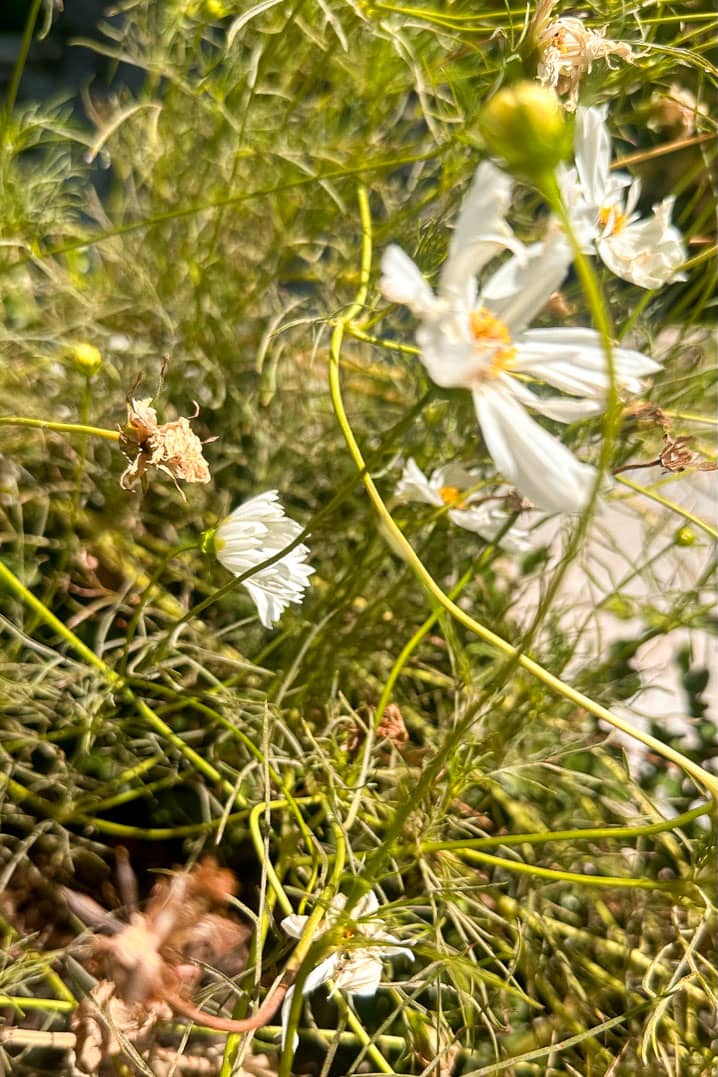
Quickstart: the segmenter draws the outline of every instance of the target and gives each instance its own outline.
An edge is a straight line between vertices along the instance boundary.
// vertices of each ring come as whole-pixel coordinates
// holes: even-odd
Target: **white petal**
[[[526,331],[517,343],[517,352],[511,367],[512,372],[528,373],[570,394],[601,400],[605,398],[609,382],[605,355],[600,335],[593,330],[585,328],[556,327]],[[659,363],[637,351],[614,346],[613,360],[618,387],[635,394],[643,389],[639,379],[654,373],[660,369]]]
[[[401,478],[395,489],[395,496],[408,501],[417,501],[440,507],[444,503],[438,491],[420,469],[411,457],[405,464]]]
[[[478,534],[488,542],[494,542],[497,536],[504,528],[510,517],[509,513],[495,504],[485,504],[464,510],[451,510],[448,514],[453,523],[467,530]],[[524,553],[530,548],[531,542],[529,531],[515,524],[500,539],[500,547],[510,553]]]
[[[280,925],[283,931],[289,936],[297,939],[301,938],[309,918],[307,915],[291,914],[282,919]]]
[[[437,492],[448,487],[453,488],[463,493],[475,485],[480,474],[475,470],[469,470],[457,462],[451,462],[437,469],[432,473],[430,481],[431,485]],[[469,497],[478,495],[474,494]]]
[[[281,1009],[281,1047],[284,1049],[288,1027],[291,1004],[294,994],[294,986],[290,986],[285,996]],[[298,1037],[295,1032],[293,1043],[293,1049],[297,1049]]]
[[[392,302],[405,304],[418,316],[430,314],[436,307],[436,299],[429,285],[414,262],[398,245],[392,244],[384,252],[381,265],[382,273],[380,288],[384,296]]]
[[[670,222],[673,199],[667,199],[655,208],[653,216],[631,223],[614,235],[605,237],[597,242],[597,250],[604,263],[618,276],[643,288],[652,289],[682,278],[678,268],[686,259],[686,250],[680,233]]]
[[[554,420],[565,423],[573,422],[598,415],[604,410],[603,400],[586,398],[577,399],[573,398],[550,396],[539,396],[521,382],[504,374],[501,379],[501,383],[510,391],[511,395],[525,407]]]
[[[558,289],[565,277],[571,261],[571,252],[566,238],[560,229],[554,227],[544,241],[526,248],[526,256],[523,260],[514,256],[507,261],[487,283],[482,292],[482,300],[509,328],[514,339],[545,305],[553,293]]]
[[[340,955],[336,952],[331,954],[310,971],[305,981],[301,992],[305,995],[312,993],[318,987],[334,977],[340,962]]]
[[[464,294],[465,284],[503,247],[512,245],[512,233],[505,219],[511,201],[512,179],[486,160],[479,165],[470,188],[463,202],[450,245],[448,256],[441,275],[439,291],[442,296],[452,293]]]
[[[495,385],[485,385],[473,393],[479,423],[488,449],[500,472],[539,507],[551,511],[578,512],[587,503],[595,478],[595,470],[577,460],[565,446],[532,420],[524,409],[502,388]]]
[[[375,994],[381,981],[382,969],[381,959],[365,950],[358,950],[350,956],[336,973],[334,977],[335,987],[342,990],[351,995],[369,996]]]
[[[584,108],[580,107],[576,109],[574,146],[577,171],[586,200],[597,208],[603,205],[610,178],[611,142],[606,123],[607,105],[598,107]]]

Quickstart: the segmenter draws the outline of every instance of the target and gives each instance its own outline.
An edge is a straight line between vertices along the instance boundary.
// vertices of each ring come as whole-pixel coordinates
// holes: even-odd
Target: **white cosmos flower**
[[[287,517],[278,499],[278,492],[273,490],[259,495],[243,503],[219,524],[213,535],[214,549],[219,562],[234,575],[239,576],[278,553],[297,538],[303,529],[297,522]],[[256,605],[261,622],[265,628],[271,628],[290,603],[301,603],[313,568],[305,563],[310,550],[303,544],[299,544],[279,560],[255,573],[243,583]]]
[[[480,474],[476,471],[467,469],[455,462],[435,469],[428,479],[411,457],[406,463],[395,491],[396,496],[407,501],[417,501],[438,507],[448,507],[447,515],[453,524],[480,535],[488,541],[493,541],[506,524],[512,514],[497,505],[497,497],[493,495],[489,501],[485,495],[473,489]],[[524,529],[515,526],[500,539],[500,545],[510,552],[523,553],[530,547],[529,533]]]
[[[653,207],[653,216],[642,219],[634,211],[640,195],[640,181],[622,173],[611,172],[611,142],[606,123],[607,106],[576,109],[575,168],[562,168],[559,174],[563,196],[579,240],[587,253],[596,252],[614,274],[643,288],[653,289],[682,278],[677,269],[686,259],[686,252],[680,232],[670,223],[674,199],[669,197]]]
[[[531,330],[527,327],[563,281],[572,257],[567,241],[558,228],[552,226],[545,241],[528,247],[502,238],[508,229],[502,216],[508,204],[508,179],[491,165],[482,165],[462,210],[435,295],[413,261],[396,245],[384,251],[380,288],[388,299],[407,304],[422,322],[416,336],[423,363],[434,383],[445,388],[466,388],[472,392],[478,420],[488,450],[502,475],[538,507],[550,511],[579,511],[586,505],[596,473],[530,417],[526,408],[563,423],[602,412],[609,384],[605,354],[598,333],[586,328],[564,327]],[[632,393],[642,388],[640,378],[659,369],[659,364],[635,351],[615,347],[613,357],[618,386]],[[475,276],[501,245],[510,245],[515,253],[490,277],[479,294]],[[570,397],[535,394],[526,379],[542,381],[559,389]],[[487,234],[480,230],[483,218]]]
[[[413,961],[412,951],[401,945],[399,939],[383,930],[382,920],[375,915],[380,907],[376,895],[370,891],[354,905],[351,913],[356,929],[349,925],[345,934],[347,944],[345,948],[335,950],[310,971],[304,982],[302,993],[307,995],[329,980],[333,981],[332,993],[340,989],[348,995],[371,996],[375,994],[381,981],[383,958],[401,955]],[[302,938],[309,916],[293,914],[282,919],[281,926],[285,933],[296,939]],[[345,896],[340,894],[334,897],[320,928],[320,933],[333,926],[343,912],[346,902]],[[282,1006],[282,1045],[284,1043],[294,989],[288,991]],[[361,940],[358,946],[353,939]]]

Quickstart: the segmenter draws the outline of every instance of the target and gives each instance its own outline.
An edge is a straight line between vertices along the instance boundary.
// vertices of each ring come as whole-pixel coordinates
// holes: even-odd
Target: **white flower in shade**
[[[468,204],[461,212],[436,296],[416,266],[400,248],[391,245],[383,255],[381,289],[386,297],[408,305],[422,321],[416,337],[423,363],[434,383],[445,388],[466,388],[472,392],[478,420],[488,450],[501,474],[537,507],[550,511],[579,511],[586,505],[595,476],[594,468],[577,460],[571,452],[530,417],[527,408],[560,422],[569,422],[602,412],[609,384],[606,358],[598,333],[586,328],[562,327],[531,330],[527,328],[562,282],[572,259],[568,242],[557,227],[552,226],[545,241],[526,248],[511,240],[515,253],[487,280],[480,294],[474,275],[488,262],[502,242],[502,208],[507,204],[506,179],[495,169],[481,165]],[[659,364],[635,351],[615,347],[613,357],[618,386],[632,393],[642,390],[640,378],[659,370]],[[570,396],[538,395],[526,381],[544,381]],[[488,237],[481,233],[479,215],[484,208]]]
[[[326,982],[332,981],[332,993],[339,989],[349,995],[372,996],[378,989],[382,974],[382,959],[401,955],[413,961],[412,951],[401,945],[399,939],[385,931],[380,917],[376,916],[380,907],[376,895],[370,891],[354,905],[344,934],[345,944],[341,949],[336,949],[310,971],[304,982],[302,993],[307,995]],[[282,919],[281,925],[286,934],[297,939],[302,938],[309,916],[293,914]],[[320,934],[335,924],[343,912],[346,902],[345,895],[335,895],[320,928]],[[288,1020],[294,991],[290,987],[282,1007],[282,1044],[285,1040]]]
[[[653,216],[642,219],[634,211],[640,195],[640,181],[622,173],[611,172],[611,142],[606,123],[607,106],[576,109],[575,168],[561,168],[559,175],[563,196],[579,241],[587,253],[596,253],[615,275],[641,287],[653,289],[672,281],[683,279],[677,270],[687,257],[680,231],[670,223],[674,198],[667,198],[653,208]]]
[[[240,576],[266,560],[278,554],[298,537],[302,530],[299,524],[286,516],[278,498],[277,491],[269,491],[246,501],[220,523],[213,535],[214,550],[220,563],[236,576]],[[278,560],[247,578],[243,583],[255,603],[263,626],[270,629],[290,603],[301,603],[310,576],[315,570],[305,562],[309,552],[307,545],[299,544]]]
[[[447,508],[448,518],[457,526],[480,535],[489,542],[493,541],[513,515],[496,503],[501,498],[493,495],[490,499],[475,489],[479,472],[467,469],[457,463],[451,463],[437,469],[427,478],[412,458],[406,462],[400,481],[395,489],[396,496],[405,501],[416,501],[442,508]],[[527,530],[515,526],[500,538],[500,545],[508,551],[518,553],[524,552],[531,546]]]
[[[605,38],[605,28],[594,30],[587,28],[581,19],[569,16],[550,20],[539,29],[536,40],[539,56],[537,75],[539,81],[566,96],[565,108],[572,112],[576,107],[581,79],[591,72],[593,63],[598,59],[606,59],[610,67],[610,56],[616,56],[631,63],[634,58],[633,50],[627,43]],[[546,16],[537,9],[536,22],[544,21]]]

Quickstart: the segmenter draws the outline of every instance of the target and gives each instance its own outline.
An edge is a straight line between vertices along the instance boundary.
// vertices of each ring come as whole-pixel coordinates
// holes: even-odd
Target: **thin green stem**
[[[510,846],[526,844],[542,844],[550,842],[571,842],[596,839],[623,840],[630,838],[639,838],[677,829],[706,814],[715,812],[714,805],[711,801],[673,818],[655,823],[638,826],[578,828],[569,830],[505,835],[482,838],[472,838],[432,842],[421,842],[416,851],[420,854],[451,850],[484,849],[499,846]]]
[[[22,76],[32,42],[33,33],[43,0],[33,0],[26,19],[19,52],[13,70],[6,96],[5,111],[5,123],[14,109],[14,108]]]
[[[623,475],[618,475],[615,480],[619,483],[676,513],[703,531],[713,539],[718,539],[718,530],[701,518],[670,499],[666,498],[649,488],[641,485]]]
[[[78,423],[68,423],[18,416],[0,416],[0,426],[22,426],[78,435],[96,437],[115,442],[119,442],[121,432]]]

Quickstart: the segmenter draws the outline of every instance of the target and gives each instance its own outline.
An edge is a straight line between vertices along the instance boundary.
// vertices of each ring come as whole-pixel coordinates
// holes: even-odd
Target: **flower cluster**
[[[564,424],[602,412],[610,383],[604,349],[599,333],[584,327],[528,328],[566,277],[572,258],[569,242],[557,222],[552,222],[543,241],[526,247],[511,233],[505,217],[511,197],[511,180],[487,161],[480,165],[459,217],[435,294],[413,261],[394,244],[383,253],[381,291],[391,301],[406,304],[421,321],[416,337],[423,363],[433,381],[442,388],[466,388],[472,393],[477,417],[487,448],[502,475],[538,507],[550,511],[579,511],[586,506],[596,477],[593,467],[578,460],[566,447],[532,418],[529,410]],[[659,369],[659,363],[636,351],[615,346],[612,356],[618,388],[635,393],[641,389],[641,379]],[[496,254],[508,248],[510,255],[479,287],[476,276]],[[555,387],[562,395],[539,393],[528,382]]]
[[[575,167],[559,169],[559,179],[565,203],[569,207],[575,232],[586,253],[596,253],[615,275],[641,287],[653,289],[680,278],[679,267],[687,258],[681,234],[670,222],[674,198],[668,198],[653,208],[653,216],[642,220],[634,211],[640,195],[640,181],[620,172],[611,172],[611,142],[606,124],[607,107],[577,108],[575,135]]]

